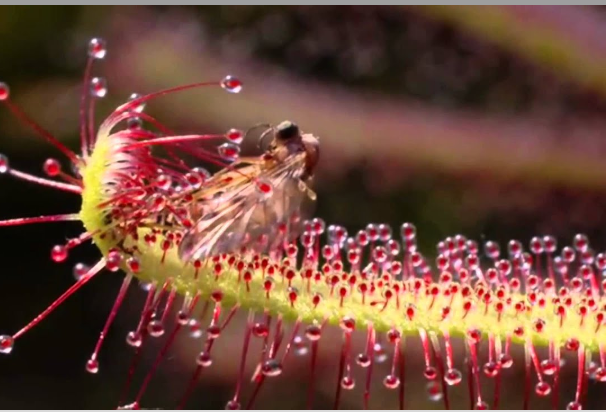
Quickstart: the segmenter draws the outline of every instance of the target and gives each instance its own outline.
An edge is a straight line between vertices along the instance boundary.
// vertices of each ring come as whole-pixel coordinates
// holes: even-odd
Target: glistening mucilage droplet
[[[9,86],[5,83],[4,82],[0,82],[0,101],[3,101],[8,99],[10,95],[10,90]]]
[[[227,142],[219,146],[217,150],[220,155],[227,161],[234,161],[239,158],[240,152],[240,146],[231,142]]]
[[[8,172],[9,170],[9,162],[8,157],[2,154],[0,154],[0,174],[3,174]]]
[[[108,91],[107,86],[107,82],[104,78],[98,77],[96,77],[91,80],[90,90],[91,96],[97,98],[101,98],[105,97]]]
[[[242,91],[243,86],[242,82],[238,79],[230,75],[231,76],[227,76],[221,81],[221,85],[227,92],[232,93],[238,93]]]
[[[94,38],[90,40],[88,47],[88,55],[95,59],[102,59],[106,56],[107,52],[106,44],[104,40],[99,38]]]

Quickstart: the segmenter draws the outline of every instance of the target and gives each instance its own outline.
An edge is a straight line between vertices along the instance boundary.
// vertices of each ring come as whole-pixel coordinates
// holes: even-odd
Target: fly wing
[[[301,208],[308,212],[311,199],[305,185],[299,179],[304,167],[304,157],[300,155],[293,155],[283,162],[269,166],[257,166],[246,170],[257,179],[270,183],[273,189],[269,197],[259,192],[252,176],[236,171],[227,184],[214,183],[215,188],[220,192],[212,198],[201,202],[202,213],[195,224],[184,236],[179,247],[179,256],[185,261],[205,258],[224,253],[234,253],[243,246],[252,247],[259,250],[275,247],[298,231],[300,224],[295,218],[300,215]],[[279,223],[285,223],[288,230],[286,234],[279,230]],[[223,179],[224,173],[219,173],[215,177]]]

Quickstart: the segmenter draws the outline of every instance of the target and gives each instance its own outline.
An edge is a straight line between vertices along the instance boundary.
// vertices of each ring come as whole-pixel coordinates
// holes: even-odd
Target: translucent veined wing
[[[179,247],[179,255],[185,261],[201,259],[220,254],[236,252],[243,246],[252,247],[259,251],[279,247],[282,242],[292,240],[300,231],[302,216],[308,216],[311,212],[315,197],[300,179],[305,166],[305,153],[299,153],[290,156],[282,162],[263,162],[217,173],[203,190],[197,195],[200,200],[195,207],[199,209],[199,218],[191,229],[185,233]],[[273,187],[270,195],[263,194],[257,187],[257,182],[267,182]]]

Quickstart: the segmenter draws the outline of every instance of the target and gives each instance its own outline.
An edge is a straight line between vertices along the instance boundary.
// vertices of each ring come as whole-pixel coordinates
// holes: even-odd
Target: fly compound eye
[[[285,121],[281,123],[276,127],[276,135],[279,139],[284,140],[288,140],[296,137],[300,135],[299,128],[297,125],[290,121]]]

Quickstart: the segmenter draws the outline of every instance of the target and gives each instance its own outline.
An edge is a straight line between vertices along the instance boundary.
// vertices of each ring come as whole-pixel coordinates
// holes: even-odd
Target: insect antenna
[[[271,132],[275,129],[274,128],[270,126],[269,128],[262,133],[258,140],[258,142],[257,144],[259,148],[261,148],[263,141],[269,134]]]
[[[247,138],[252,131],[261,127],[270,128],[272,128],[271,124],[267,123],[260,123],[255,125],[254,125],[246,130],[245,134],[244,135],[244,140]],[[258,147],[260,147],[260,140],[258,143]]]

